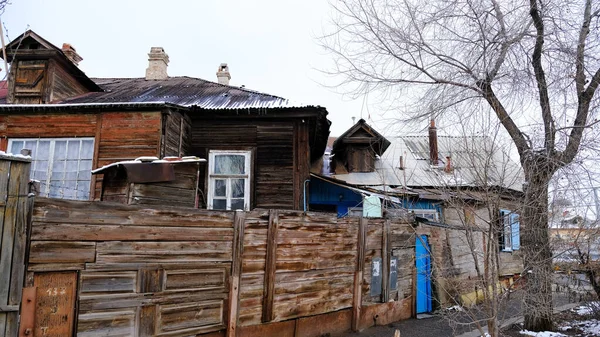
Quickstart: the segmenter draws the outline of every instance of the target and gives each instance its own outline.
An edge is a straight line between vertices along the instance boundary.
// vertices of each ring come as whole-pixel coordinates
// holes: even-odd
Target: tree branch
[[[530,15],[533,19],[533,23],[536,29],[536,40],[534,50],[532,57],[532,64],[534,71],[539,94],[540,105],[544,124],[544,137],[545,142],[544,147],[548,156],[555,151],[555,129],[554,122],[551,111],[548,93],[548,88],[545,74],[542,63],[542,50],[544,42],[544,24],[539,11],[537,1],[539,0],[530,0]]]

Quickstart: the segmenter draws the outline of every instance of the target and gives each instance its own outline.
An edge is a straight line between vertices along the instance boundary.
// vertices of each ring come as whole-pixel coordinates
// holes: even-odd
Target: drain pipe
[[[310,179],[306,179],[303,184],[303,190],[304,208],[304,212],[308,211],[307,210],[307,206],[306,191],[307,182],[308,184],[310,181]]]

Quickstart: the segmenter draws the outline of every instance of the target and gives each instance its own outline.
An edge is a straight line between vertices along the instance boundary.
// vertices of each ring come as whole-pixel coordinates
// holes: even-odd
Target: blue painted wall
[[[342,217],[347,215],[349,209],[356,207],[362,207],[362,195],[347,188],[327,182],[323,180],[314,177],[310,180],[309,189],[309,204],[318,205],[335,205],[338,213],[338,217]],[[408,209],[432,209],[437,210],[440,215],[440,220],[442,215],[442,208],[439,203],[439,201],[410,197],[402,200],[402,207]]]
[[[309,184],[309,188],[310,192],[309,197],[309,204],[322,205],[335,205],[337,209],[338,217],[346,216],[349,208],[362,207],[362,195],[349,189],[315,178],[312,178]]]

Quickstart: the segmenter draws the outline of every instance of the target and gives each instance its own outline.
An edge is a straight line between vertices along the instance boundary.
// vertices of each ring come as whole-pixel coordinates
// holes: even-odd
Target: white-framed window
[[[433,209],[411,209],[413,210],[409,210],[414,213],[415,216],[428,219],[429,220],[435,222],[439,222],[439,214],[437,210]]]
[[[208,208],[216,210],[249,210],[250,206],[251,151],[227,151],[213,150],[209,152],[209,170],[208,193]]]
[[[94,153],[94,138],[55,138],[21,139],[9,139],[8,151],[12,153],[19,153],[23,149],[30,149],[32,159],[31,168],[31,179],[40,181],[40,196],[54,198],[88,200],[90,195],[92,161]]]
[[[501,227],[499,235],[499,243],[501,251],[511,251],[520,249],[520,223],[518,214],[509,210],[501,209],[500,212],[500,217]]]

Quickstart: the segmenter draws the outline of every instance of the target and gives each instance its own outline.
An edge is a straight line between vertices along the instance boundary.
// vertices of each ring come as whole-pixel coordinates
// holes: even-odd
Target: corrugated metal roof
[[[423,187],[478,187],[485,186],[501,187],[521,191],[524,179],[520,166],[516,163],[495,145],[492,140],[485,137],[460,137],[438,136],[438,150],[440,161],[439,166],[432,166],[429,162],[429,140],[427,136],[422,136],[389,138],[391,142],[390,148],[375,162],[375,172],[333,175],[332,177],[356,186],[392,186]],[[447,156],[451,157],[452,171],[448,173],[444,171]],[[399,169],[400,155],[404,158],[404,169]]]
[[[51,102],[57,104],[101,104],[162,102],[187,107],[193,106],[208,109],[236,109],[267,108],[287,108],[310,107],[310,105],[291,102],[284,98],[247,89],[215,83],[201,79],[183,76],[184,77],[170,77],[164,80],[147,80],[143,78],[96,78],[92,80],[102,88],[105,92],[92,92],[58,102]]]

